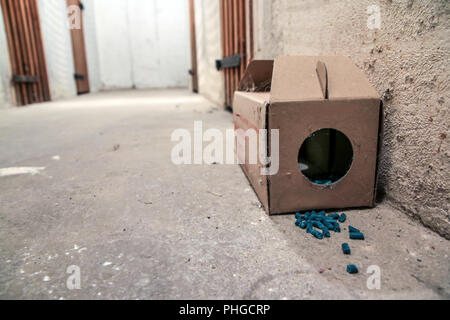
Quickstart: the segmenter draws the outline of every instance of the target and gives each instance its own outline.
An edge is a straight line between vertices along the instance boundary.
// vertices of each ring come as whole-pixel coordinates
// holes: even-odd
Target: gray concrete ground
[[[204,120],[204,127],[232,128],[232,115],[215,107],[201,97],[182,90],[164,91],[121,91],[89,95],[70,100],[0,111],[0,168],[23,167],[39,167],[38,173],[0,176],[0,298],[6,299],[275,299],[389,299],[446,299],[450,297],[449,242],[384,203],[373,209],[347,210],[349,223],[365,231],[366,241],[350,241],[352,256],[344,256],[340,249],[341,242],[348,241],[345,222],[343,232],[320,242],[295,226],[293,215],[268,217],[260,207],[256,197],[239,167],[230,165],[175,166],[170,160],[172,131],[177,128],[193,129],[193,120]],[[380,266],[381,273],[381,290],[368,290],[366,269],[372,265]],[[68,290],[66,283],[69,275],[66,271],[70,265],[80,266],[81,290]],[[354,263],[361,269],[358,275],[348,275],[344,270],[348,263]]]

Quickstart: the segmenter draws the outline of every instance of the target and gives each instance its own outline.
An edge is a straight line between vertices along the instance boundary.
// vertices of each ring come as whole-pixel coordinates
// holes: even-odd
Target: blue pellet
[[[351,250],[348,244],[349,243],[343,243],[342,246],[342,250],[344,254],[349,255],[351,254]]]
[[[338,220],[340,223],[344,223],[346,221],[346,217],[347,217],[345,213],[343,213],[339,216]]]
[[[360,233],[361,231],[351,226],[349,226],[349,232],[351,232]]]
[[[350,265],[347,265],[347,272],[351,274],[355,274],[359,272],[358,267],[357,269],[356,265],[352,264],[348,264]]]
[[[331,235],[329,231],[327,230],[328,231],[323,231],[323,236],[329,238]]]
[[[323,239],[323,236],[321,232],[320,234],[320,232],[316,230],[312,230],[311,234],[318,239]]]
[[[364,240],[365,238],[363,233],[359,232],[350,232],[349,237],[350,235],[350,239],[357,240]]]
[[[330,214],[326,216],[335,220],[338,220],[340,216],[338,215],[340,214]]]
[[[313,229],[312,223],[311,222],[307,222],[306,232],[308,233],[312,233]]]
[[[305,219],[305,216],[304,215],[299,213],[298,211],[295,215],[296,219],[301,219],[301,220]]]
[[[321,222],[317,221],[312,221],[313,226],[317,228],[322,229],[326,228],[325,225],[324,226]]]
[[[338,233],[342,232],[341,231],[340,227],[338,223],[336,223],[334,227],[334,231]]]
[[[332,183],[332,181],[330,180],[315,180],[313,181],[315,184],[326,185],[331,185]]]
[[[326,220],[324,220],[323,223],[328,229],[333,230],[335,229],[335,224],[333,222],[335,221],[331,222],[330,222]]]
[[[300,228],[305,229],[307,225],[305,221],[302,221],[300,225],[299,226]]]

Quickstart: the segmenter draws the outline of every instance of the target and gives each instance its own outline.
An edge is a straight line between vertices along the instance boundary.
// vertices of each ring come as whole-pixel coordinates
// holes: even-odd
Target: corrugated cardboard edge
[[[380,102],[379,129],[378,140],[377,157],[375,175],[374,196],[372,207],[376,206],[377,192],[378,188],[379,172],[379,168],[380,166],[383,143],[384,131],[384,105],[382,100],[380,100]]]

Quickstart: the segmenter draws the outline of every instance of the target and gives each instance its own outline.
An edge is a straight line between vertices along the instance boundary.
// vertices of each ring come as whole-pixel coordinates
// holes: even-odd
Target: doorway
[[[3,14],[10,58],[12,74],[12,85],[14,90],[13,99],[13,103],[18,106],[22,106],[34,103],[42,102],[50,100],[50,95],[47,71],[39,19],[38,5],[36,0],[0,0]]]
[[[70,26],[75,72],[74,76],[76,83],[77,93],[80,94],[90,93],[90,88],[87,63],[86,48],[84,35],[83,16],[83,3],[79,0],[67,0],[68,11]]]

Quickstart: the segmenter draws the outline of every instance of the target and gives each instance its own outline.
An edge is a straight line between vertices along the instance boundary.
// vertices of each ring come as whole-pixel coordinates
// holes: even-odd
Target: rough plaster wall
[[[187,1],[181,0],[158,0],[154,1],[142,0],[95,0],[96,28],[102,85],[104,89],[133,87],[142,88],[187,87],[189,78],[188,73],[190,56],[189,49],[189,27]]]
[[[76,84],[73,76],[74,70],[72,47],[67,17],[66,2],[59,0],[38,0],[42,34],[49,78],[51,97],[52,100],[71,97],[76,95]]]
[[[11,73],[9,56],[8,47],[4,25],[3,15],[1,13],[1,8],[0,10],[0,108],[5,108],[11,105],[10,86]]]
[[[86,47],[86,52],[88,67],[89,78],[90,88],[90,92],[96,92],[100,90],[102,86],[101,84],[100,73],[99,56],[97,44],[97,37],[95,19],[95,9],[94,0],[83,0],[84,8],[83,12],[84,24],[84,32]]]
[[[263,26],[257,32],[262,33],[265,44],[257,44],[259,57],[274,57],[279,54],[292,55],[309,55],[332,54],[349,56],[362,69],[384,99],[385,105],[385,133],[381,165],[380,188],[392,204],[418,219],[445,237],[450,239],[449,204],[449,177],[450,167],[448,143],[449,137],[449,101],[450,3],[444,0],[434,1],[402,0],[382,1],[349,0],[345,1],[313,0],[295,1],[276,0],[260,2],[270,23],[268,28]],[[367,6],[375,4],[380,5],[382,20],[381,29],[376,31],[367,29]]]
[[[196,21],[195,19],[196,29],[197,57],[198,66],[199,92],[210,100],[220,105],[224,105],[224,84],[223,73],[216,70],[215,60],[222,57],[221,31],[220,0],[195,0],[195,7]]]

